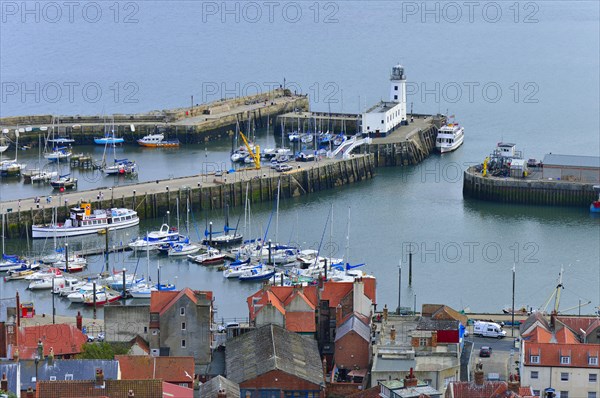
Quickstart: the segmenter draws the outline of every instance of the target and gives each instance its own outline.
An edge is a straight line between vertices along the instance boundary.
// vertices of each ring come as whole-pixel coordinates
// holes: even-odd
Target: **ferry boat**
[[[63,223],[36,225],[32,225],[32,238],[39,238],[68,237],[97,233],[100,230],[110,227],[112,229],[120,229],[134,226],[139,224],[139,219],[136,211],[124,208],[115,208],[104,210],[94,210],[92,214],[91,203],[82,203],[80,207],[71,208],[70,217]]]
[[[445,153],[453,151],[457,149],[463,143],[464,137],[464,128],[457,123],[451,123],[444,126],[438,130],[436,141],[436,149],[441,153]]]
[[[151,134],[137,140],[138,144],[145,147],[179,147],[180,143],[178,139],[172,140],[165,140],[163,134]]]

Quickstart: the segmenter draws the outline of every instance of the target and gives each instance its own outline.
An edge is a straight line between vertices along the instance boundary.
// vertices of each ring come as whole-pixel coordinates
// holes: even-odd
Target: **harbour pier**
[[[129,185],[110,187],[99,187],[93,190],[81,191],[67,191],[54,194],[50,203],[35,203],[34,198],[24,198],[19,201],[7,201],[2,203],[2,212],[6,214],[5,236],[13,238],[26,236],[32,224],[51,223],[53,208],[57,209],[58,219],[63,220],[68,216],[70,208],[82,202],[92,203],[93,208],[127,207],[136,210],[140,218],[157,218],[168,210],[174,212],[178,198],[181,207],[189,201],[191,211],[211,210],[231,206],[240,206],[244,203],[247,190],[250,203],[270,202],[276,197],[278,188],[282,199],[304,195],[372,178],[374,174],[374,156],[370,154],[354,154],[344,159],[332,159],[322,158],[312,162],[290,162],[292,170],[280,173],[268,167],[257,169],[244,169],[229,173],[218,173],[214,169],[201,174],[186,177],[152,181]],[[99,192],[103,193],[103,199],[99,199]]]
[[[99,115],[88,116],[82,115],[54,117],[50,115],[17,116],[0,118],[0,130],[8,129],[8,138],[15,140],[15,129],[23,129],[20,133],[19,144],[37,146],[39,134],[45,135],[48,131],[41,131],[41,126],[51,130],[53,119],[57,130],[54,134],[74,139],[76,144],[93,144],[94,137],[102,137],[106,128],[110,131],[114,123],[115,136],[125,138],[125,143],[133,143],[144,136],[159,131],[178,139],[183,143],[199,143],[227,137],[233,134],[237,122],[246,127],[249,119],[253,126],[259,128],[267,126],[267,121],[275,120],[276,115],[296,110],[308,110],[309,103],[307,95],[296,95],[285,89],[277,89],[254,95],[216,101],[182,108],[159,110],[136,114],[119,114],[103,116]]]

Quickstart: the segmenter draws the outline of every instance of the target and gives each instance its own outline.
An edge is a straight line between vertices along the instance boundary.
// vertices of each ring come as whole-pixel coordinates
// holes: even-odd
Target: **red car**
[[[482,346],[479,353],[479,357],[490,357],[492,353],[492,348],[487,346]]]

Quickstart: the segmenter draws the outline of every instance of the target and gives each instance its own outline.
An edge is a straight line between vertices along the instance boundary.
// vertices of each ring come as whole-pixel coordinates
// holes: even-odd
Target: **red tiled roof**
[[[150,349],[148,345],[144,339],[138,335],[137,335],[128,343],[130,344],[130,348],[137,344],[140,348],[140,349],[148,354],[150,353]]]
[[[212,300],[212,292],[208,291],[195,291],[189,288],[185,288],[180,291],[161,291],[151,292],[150,312],[162,314],[168,310],[173,304],[179,301],[183,296],[187,296],[193,303],[197,304],[199,294],[204,294],[208,300]]]
[[[576,336],[574,335],[572,331],[565,327],[563,327],[555,333],[555,337],[557,342],[559,343],[572,344],[576,344],[580,343]]]
[[[79,354],[82,347],[87,341],[87,337],[78,329],[75,326],[66,324],[49,324],[51,325],[32,326],[19,328],[18,345],[20,359],[34,359],[37,354],[37,349],[39,340],[43,342],[44,354],[45,356],[49,354],[52,347],[55,356]]]
[[[164,381],[162,385],[163,389],[163,397],[186,398],[193,398],[194,394],[194,390],[193,389],[165,382]]]
[[[481,398],[504,397],[516,397],[516,395],[510,391],[508,389],[507,383],[502,381],[485,381],[482,385],[478,385],[473,382],[453,382],[448,385],[448,389],[452,389],[453,396],[461,398]],[[449,396],[450,391],[446,391],[446,396]]]
[[[379,398],[380,396],[379,394],[381,390],[380,386],[376,386],[365,390],[348,395],[348,398]]]
[[[121,379],[126,380],[159,379],[174,383],[191,383],[194,376],[194,357],[156,357],[140,355],[138,356],[122,355],[118,355],[114,357],[119,363],[121,371]],[[186,376],[186,371],[189,376],[191,377]]]
[[[572,331],[577,334],[581,334],[581,330],[585,331],[588,335],[596,328],[600,327],[600,320],[596,317],[573,317],[557,316],[556,319],[561,323],[568,327]]]
[[[328,281],[323,283],[323,290],[321,293],[321,300],[329,300],[329,308],[336,308],[344,297],[353,290],[353,282],[336,282]]]
[[[542,327],[538,326],[532,331],[528,334],[523,336],[523,339],[529,342],[548,343],[550,342],[552,338],[552,334],[548,331]]]
[[[95,386],[95,381],[38,381],[36,387],[36,396],[39,398],[69,398],[94,397],[127,398],[129,390],[133,390],[135,397],[152,398],[163,398],[162,380],[105,380],[103,389]]]
[[[285,318],[285,325],[287,330],[294,332],[302,332],[311,333],[316,332],[315,316],[314,312],[287,312]]]
[[[542,343],[532,343],[525,340],[525,366],[537,366],[546,367],[546,366],[557,367],[592,368],[597,367],[597,365],[590,365],[588,357],[599,357],[600,347],[596,344],[580,344]],[[561,364],[561,356],[570,356],[570,364]],[[539,355],[539,363],[531,364],[531,355]]]
[[[304,291],[297,290],[291,293],[284,302],[284,305],[287,306],[297,297],[300,297],[310,308],[314,310],[316,307],[316,301],[314,303],[309,300],[307,296],[302,292]],[[316,299],[316,295],[315,298]]]

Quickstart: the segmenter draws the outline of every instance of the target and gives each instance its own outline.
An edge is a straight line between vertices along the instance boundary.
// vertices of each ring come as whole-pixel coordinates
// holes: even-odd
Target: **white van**
[[[489,337],[500,338],[504,338],[506,335],[506,331],[502,330],[502,328],[499,324],[491,322],[477,321],[474,325],[474,329],[473,334],[476,336]]]

